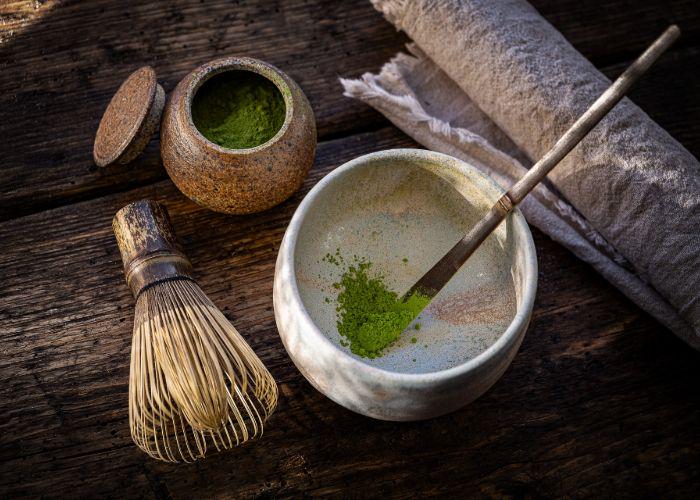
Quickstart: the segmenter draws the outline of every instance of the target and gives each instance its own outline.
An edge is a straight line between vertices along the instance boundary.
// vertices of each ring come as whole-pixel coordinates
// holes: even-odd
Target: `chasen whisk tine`
[[[239,333],[193,280],[191,265],[186,257],[176,249],[174,234],[165,210],[155,202],[144,200],[124,207],[115,217],[113,224],[124,263],[126,279],[136,299],[136,308],[129,385],[129,410],[131,434],[135,443],[151,457],[168,462],[191,462],[204,457],[209,447],[219,450],[230,448],[261,435],[265,423],[276,407],[278,393],[276,383],[261,361]]]

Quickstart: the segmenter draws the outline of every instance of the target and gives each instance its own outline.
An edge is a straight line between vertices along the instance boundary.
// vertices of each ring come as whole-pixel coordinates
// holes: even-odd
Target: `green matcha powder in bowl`
[[[373,276],[369,274],[372,263],[356,259],[343,273],[339,282],[333,285],[339,292],[337,299],[338,304],[336,311],[340,314],[337,323],[338,332],[344,338],[340,344],[347,347],[356,355],[367,358],[375,358],[383,355],[384,351],[397,341],[402,332],[414,321],[429,302],[429,298],[418,293],[414,293],[404,301],[394,292],[388,289],[383,276]],[[324,259],[337,265],[344,260],[338,251],[340,261],[329,253]],[[415,330],[420,330],[420,323],[416,322],[414,326]],[[410,342],[416,343],[417,339],[413,337]]]
[[[256,147],[269,141],[280,129],[284,123],[286,110],[284,99],[279,90],[270,80],[256,73],[245,71],[229,71],[217,75],[208,80],[198,91],[192,103],[192,119],[195,126],[206,139],[222,147],[229,149],[244,149]]]
[[[531,314],[537,280],[537,266],[533,240],[522,215],[516,208],[429,304],[417,302],[414,309],[397,299],[466,233],[501,196],[502,190],[473,166],[440,153],[414,149],[398,149],[367,154],[336,168],[313,187],[296,210],[283,239],[276,264],[273,298],[276,323],[282,341],[293,362],[314,387],[338,403],[361,414],[385,420],[416,420],[442,415],[463,406],[485,392],[505,371],[520,345]],[[421,309],[419,317],[407,326],[405,322]]]

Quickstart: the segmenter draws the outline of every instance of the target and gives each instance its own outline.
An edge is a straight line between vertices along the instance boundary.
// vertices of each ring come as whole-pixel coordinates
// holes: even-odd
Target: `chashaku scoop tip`
[[[431,268],[415,283],[403,297],[403,301],[417,292],[432,298],[437,294],[475,251],[535,186],[543,180],[546,176],[606,115],[625,95],[632,86],[673,43],[680,35],[680,30],[676,24],[669,26],[601,95],[568,129],[542,158],[533,165],[524,176],[505,192],[485,215]]]

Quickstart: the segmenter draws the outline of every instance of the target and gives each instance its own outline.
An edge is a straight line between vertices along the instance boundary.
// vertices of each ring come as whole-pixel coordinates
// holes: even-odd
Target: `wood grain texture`
[[[0,386],[0,491],[3,496],[146,496],[179,498],[221,496],[241,497],[346,494],[361,484],[363,496],[413,497],[417,494],[461,495],[465,494],[535,496],[626,494],[636,491],[681,496],[700,489],[700,444],[696,435],[700,423],[699,356],[617,293],[588,267],[536,231],[541,280],[532,324],[514,364],[490,392],[460,412],[426,422],[403,424],[374,421],[343,409],[312,389],[287,357],[274,325],[271,288],[276,253],[289,218],[307,189],[338,164],[367,151],[414,144],[392,128],[321,144],[316,164],[302,191],[278,208],[253,217],[230,217],[205,211],[182,196],[168,181],[0,224],[1,331]],[[152,461],[132,444],[128,433],[127,402],[128,365],[134,302],[125,283],[109,220],[123,204],[142,197],[154,197],[166,205],[203,289],[245,336],[280,384],[280,404],[260,441],[190,466],[173,466]]]
[[[154,67],[167,93],[194,67],[218,56],[248,55],[274,63],[293,77],[307,94],[316,113],[321,138],[331,138],[386,125],[386,120],[367,106],[343,98],[337,78],[377,70],[407,41],[365,1],[340,2],[329,0],[234,2],[211,0],[204,2],[152,0],[128,5],[116,0],[102,0],[87,2],[11,2],[1,11],[0,40],[0,138],[0,220],[151,183],[166,178],[159,160],[158,140],[151,141],[144,155],[130,165],[102,169],[95,166],[89,153],[99,120],[113,93],[132,70],[147,63]],[[694,0],[674,0],[669,2],[620,0],[585,2],[570,0],[551,2],[539,0],[532,3],[585,55],[611,76],[618,74],[615,64],[635,57],[670,21],[678,22],[685,34],[665,65],[679,89],[683,87],[686,101],[667,93],[668,79],[646,84],[650,97],[637,102],[694,153],[700,155],[700,133],[694,125],[700,115],[700,96],[692,90],[700,76],[697,49],[679,57],[682,50],[695,47],[700,36],[700,12]]]
[[[244,2],[151,0],[130,4],[118,0],[72,1],[0,1],[0,220],[0,247],[0,497],[298,497],[304,495],[413,498],[425,495],[547,497],[691,497],[700,490],[700,356],[629,302],[587,266],[535,230],[539,264],[539,289],[532,323],[519,354],[503,378],[484,396],[459,412],[426,422],[400,424],[374,421],[346,411],[313,389],[290,362],[277,335],[272,308],[272,281],[276,252],[289,219],[304,193],[330,169],[364,152],[415,145],[370,108],[342,97],[336,77],[376,70],[406,42],[366,1],[305,0]],[[133,445],[128,431],[127,388],[134,303],[125,281],[110,222],[119,207],[143,197],[155,197],[169,208],[182,246],[192,261],[201,286],[246,337],[280,384],[280,404],[261,440],[190,466],[155,463]],[[120,82],[138,65],[153,64],[167,92],[196,65],[222,55],[250,55],[275,63],[297,80],[312,101],[322,138],[316,162],[301,192],[278,207],[255,216],[230,217],[205,211],[182,196],[167,179],[159,161],[157,139],[150,143],[143,158],[126,167],[99,169],[91,163],[92,140],[101,114]],[[695,154],[700,156],[700,47],[700,11],[695,0],[532,1],[535,7],[611,78],[671,21],[683,28],[683,37],[633,91],[630,97]]]
[[[383,117],[366,106],[351,105],[343,95],[337,77],[344,72],[356,74],[375,69],[402,47],[404,40],[368,3],[326,0],[286,2],[172,1],[134,2],[125,8],[124,2],[112,0],[59,3],[0,47],[3,74],[0,83],[0,146],[0,218],[6,218],[73,201],[165,179],[165,173],[159,161],[158,142],[152,141],[142,157],[127,167],[97,168],[89,154],[100,117],[120,83],[135,69],[147,63],[153,66],[166,92],[170,92],[182,77],[199,65],[222,56],[244,55],[258,58],[278,66],[296,80],[308,96],[316,114],[320,137],[385,123]]]

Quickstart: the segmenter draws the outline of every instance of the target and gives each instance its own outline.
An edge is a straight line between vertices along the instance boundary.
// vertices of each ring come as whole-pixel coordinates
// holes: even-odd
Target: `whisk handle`
[[[178,247],[174,231],[165,207],[153,200],[141,200],[125,206],[116,213],[112,224],[123,262],[126,280],[135,298],[148,287],[161,282],[178,279],[193,279],[191,263]]]

